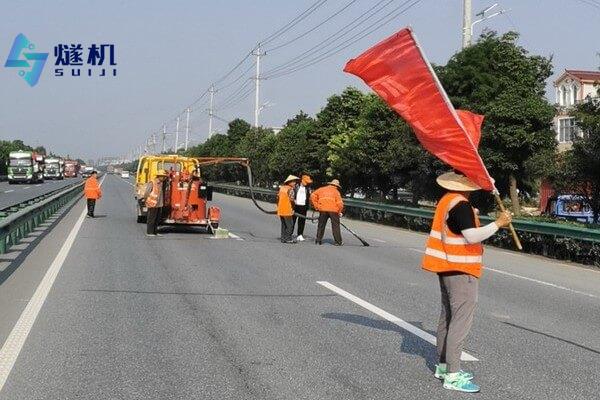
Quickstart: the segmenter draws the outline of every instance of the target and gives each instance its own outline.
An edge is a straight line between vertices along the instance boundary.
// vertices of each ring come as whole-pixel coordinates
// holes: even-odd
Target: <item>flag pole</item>
[[[511,222],[508,227],[510,231],[513,238],[513,240],[518,250],[523,250],[520,240],[514,227],[512,223],[513,222]],[[492,193],[499,207],[501,212],[505,212],[506,210],[497,190],[494,190]]]

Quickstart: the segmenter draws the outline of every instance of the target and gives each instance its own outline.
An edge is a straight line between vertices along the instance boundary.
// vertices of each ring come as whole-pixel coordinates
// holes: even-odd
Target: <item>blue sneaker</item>
[[[470,393],[475,393],[480,391],[480,387],[475,384],[464,375],[459,372],[455,373],[447,373],[444,379],[443,387],[446,389],[453,390]]]
[[[436,365],[436,369],[434,375],[435,378],[442,380],[444,380],[445,377],[447,373],[447,366],[445,363],[441,363]],[[458,372],[462,374],[469,380],[473,380],[474,376],[472,373],[461,370]]]

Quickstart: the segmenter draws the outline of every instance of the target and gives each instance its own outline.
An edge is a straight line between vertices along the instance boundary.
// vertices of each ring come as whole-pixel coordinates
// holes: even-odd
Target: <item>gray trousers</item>
[[[441,292],[441,311],[437,333],[437,350],[440,363],[446,363],[448,373],[454,373],[460,371],[460,358],[465,340],[471,328],[478,295],[478,278],[467,274],[456,272],[458,273],[449,273],[439,274],[439,280]]]

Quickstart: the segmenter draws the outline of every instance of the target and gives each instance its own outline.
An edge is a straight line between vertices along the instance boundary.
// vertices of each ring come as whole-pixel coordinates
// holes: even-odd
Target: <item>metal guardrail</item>
[[[81,185],[82,181],[78,181],[71,184],[42,194],[25,200],[15,204],[0,209],[0,222],[9,215],[13,213],[17,212],[27,207],[40,202],[50,197],[55,194],[77,185]]]
[[[0,217],[0,254],[4,254],[10,247],[19,243],[20,241],[51,216],[59,209],[73,199],[79,196],[83,193],[83,188],[84,182],[79,182],[68,187],[57,190],[36,198],[24,203],[20,203],[18,207],[10,207],[10,213]]]
[[[571,238],[586,241],[600,243],[600,229],[596,229],[572,226],[562,224],[530,221],[524,220],[514,220],[513,225],[517,231],[541,234],[558,237]],[[428,219],[433,219],[434,210],[420,208],[366,201],[357,199],[345,198],[344,201],[346,207],[351,207],[407,216]],[[216,183],[212,185],[214,188],[249,193],[249,187],[227,184]],[[258,194],[270,196],[275,196],[276,192],[270,189],[258,188],[253,188],[254,192]],[[491,217],[481,216],[481,221],[487,223],[493,221]]]

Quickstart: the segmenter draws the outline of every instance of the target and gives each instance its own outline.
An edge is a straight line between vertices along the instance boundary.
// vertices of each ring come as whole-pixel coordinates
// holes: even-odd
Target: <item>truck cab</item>
[[[568,220],[573,220],[585,223],[589,223],[593,222],[593,213],[590,206],[586,202],[584,197],[575,195],[561,195],[550,198],[548,202],[547,211],[548,214],[556,218]]]
[[[46,158],[44,162],[45,166],[44,171],[44,179],[55,179],[60,180],[64,179],[64,162],[61,158],[51,157],[50,158]]]
[[[44,157],[31,151],[16,151],[9,153],[9,159],[7,163],[8,177],[9,184],[24,182],[32,183],[43,182],[44,178]]]

